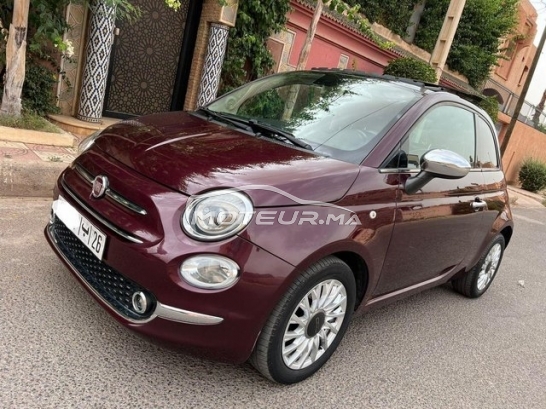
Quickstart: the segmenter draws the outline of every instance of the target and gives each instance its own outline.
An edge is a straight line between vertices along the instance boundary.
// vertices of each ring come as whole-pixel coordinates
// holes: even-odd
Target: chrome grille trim
[[[106,300],[101,293],[96,290],[85,278],[72,263],[70,259],[64,254],[59,245],[54,229],[54,224],[49,224],[46,229],[46,233],[52,244],[56,248],[57,253],[68,266],[70,266],[71,270],[80,280],[87,289],[104,303],[112,311],[117,315],[130,322],[136,324],[146,324],[157,318],[185,324],[209,326],[221,324],[225,320],[220,317],[208,315],[196,312],[177,308],[163,304],[156,300],[155,303],[155,309],[148,318],[138,319],[131,318],[121,313]]]
[[[128,200],[114,191],[108,187],[105,194],[113,200],[132,211],[141,215],[147,215],[146,210]],[[75,170],[92,186],[94,179],[92,175],[85,169],[80,165],[75,165]]]
[[[91,209],[81,200],[79,198],[68,186],[65,181],[63,176],[61,182],[61,184],[66,193],[84,209],[96,219],[113,231],[125,239],[137,244],[143,244],[143,241],[129,234],[115,226],[113,224],[106,220]]]

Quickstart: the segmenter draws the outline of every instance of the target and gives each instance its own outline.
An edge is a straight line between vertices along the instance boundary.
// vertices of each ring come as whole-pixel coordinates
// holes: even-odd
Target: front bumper
[[[107,199],[97,200],[90,199],[85,184],[81,184],[70,167],[60,177],[55,190],[55,199],[60,194],[85,217],[108,236],[107,247],[101,262],[92,254],[80,254],[75,258],[70,256],[74,249],[64,248],[55,227],[55,220],[45,228],[45,235],[51,247],[77,279],[99,303],[121,324],[145,336],[170,346],[181,347],[186,351],[224,361],[238,363],[246,361],[252,352],[256,339],[274,307],[282,296],[296,271],[292,265],[238,236],[218,243],[201,243],[190,239],[181,230],[178,222],[185,203],[182,195],[167,190],[155,191],[145,209],[156,214],[154,219],[137,216],[126,216],[121,209],[118,217],[112,216],[117,210],[116,205]],[[184,260],[199,254],[218,254],[233,259],[241,268],[240,280],[229,289],[212,291],[194,288],[180,278],[179,269]],[[136,291],[146,291],[152,301],[152,308],[141,316],[130,313],[130,295]],[[142,243],[131,242],[104,223],[102,219],[115,223],[125,231],[141,239]],[[116,290],[114,296],[101,292],[96,285],[107,285]],[[100,273],[100,284],[84,270]],[[143,187],[147,180],[141,180],[139,186]],[[124,195],[131,196],[127,190]],[[115,305],[118,300],[122,305]]]
[[[89,262],[83,263],[79,262],[69,247],[67,240],[62,239],[63,234],[59,234],[59,230],[68,230],[62,228],[62,222],[55,218],[46,228],[46,236],[50,244],[55,250],[57,254],[62,260],[78,278],[81,283],[97,298],[110,307],[111,311],[127,321],[137,324],[145,324],[157,318],[163,319],[180,323],[198,325],[216,325],[222,322],[223,318],[181,309],[166,305],[157,300],[154,300],[152,309],[146,316],[135,318],[136,313],[128,314],[123,314],[123,304],[114,302],[108,300],[108,290],[103,290],[105,285],[92,285],[97,282],[96,275],[96,270],[103,269],[112,270],[105,266],[100,266],[94,270]],[[123,296],[128,297],[141,289],[136,286],[132,285],[120,274],[115,272],[116,276],[115,281],[119,282],[116,287],[126,286],[123,291],[116,289]],[[89,260],[93,260],[91,264],[97,265],[101,264],[98,260],[94,261],[92,254],[89,254]],[[71,234],[69,231],[63,231],[64,235]],[[81,246],[80,253],[87,251]],[[116,308],[116,304],[121,304],[122,308]],[[86,275],[82,274],[82,270],[86,270]]]

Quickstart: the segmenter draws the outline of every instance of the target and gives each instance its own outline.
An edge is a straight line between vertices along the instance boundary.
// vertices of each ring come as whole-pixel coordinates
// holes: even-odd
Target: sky
[[[543,93],[546,89],[546,46],[540,59],[532,80],[526,99],[529,102],[535,105],[539,103]],[[537,22],[538,28],[537,34],[534,42],[536,46],[539,43],[541,36],[546,25],[546,0],[531,0],[531,2],[537,10],[538,14]]]

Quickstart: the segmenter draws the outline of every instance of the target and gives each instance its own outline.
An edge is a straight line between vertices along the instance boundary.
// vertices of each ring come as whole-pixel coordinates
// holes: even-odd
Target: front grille
[[[142,287],[122,275],[94,256],[91,252],[64,224],[56,216],[50,228],[58,248],[86,282],[114,309],[122,315],[130,319],[138,320],[147,319],[155,308],[155,297]],[[135,311],[132,306],[132,297],[135,292],[142,292],[148,296],[151,302],[146,314],[140,314]]]
[[[110,188],[106,188],[106,196],[110,197],[119,204],[124,207],[143,216],[147,215],[147,213],[144,209],[132,202],[127,199]],[[92,174],[87,171],[82,165],[75,165],[75,169],[81,176],[89,185],[93,186],[94,180],[95,179]]]

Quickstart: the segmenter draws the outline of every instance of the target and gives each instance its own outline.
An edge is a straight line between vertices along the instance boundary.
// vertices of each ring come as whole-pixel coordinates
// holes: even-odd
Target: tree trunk
[[[296,70],[304,70],[306,67],[310,52],[312,43],[314,39],[319,21],[322,14],[323,7],[324,5],[322,0],[318,0],[317,3],[312,21],[307,33],[306,39],[302,48],[300,52],[298,63]]]
[[[406,32],[406,36],[404,39],[408,44],[413,44],[416,34],[422,15],[424,11],[426,1],[422,0],[415,4],[413,13],[412,14],[409,25]]]
[[[2,103],[0,107],[0,114],[21,115],[21,96],[25,75],[26,42],[29,7],[30,0],[14,0],[13,18],[9,30],[9,35],[6,50],[6,70],[4,88]]]
[[[310,52],[312,43],[314,39],[319,21],[322,14],[323,7],[324,5],[322,0],[318,0],[310,26],[307,32],[307,35],[304,44],[301,49],[296,70],[304,70],[306,67]],[[285,105],[285,107],[282,118],[284,121],[288,121],[292,116],[293,110],[296,103],[300,87],[297,85],[293,85],[290,89]]]

